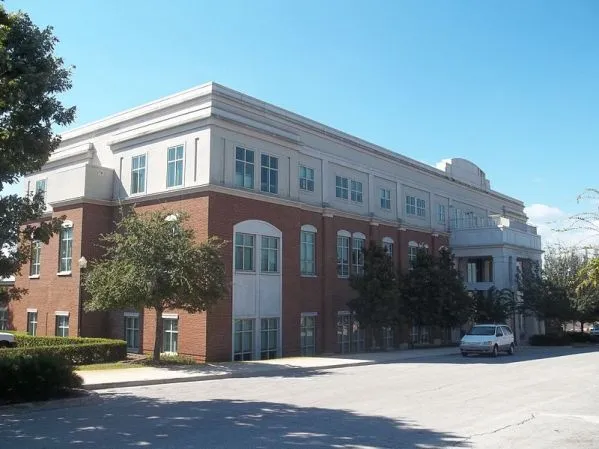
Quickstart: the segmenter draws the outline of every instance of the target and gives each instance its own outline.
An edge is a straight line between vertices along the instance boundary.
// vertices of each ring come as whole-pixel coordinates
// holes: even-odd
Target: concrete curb
[[[0,414],[12,411],[42,411],[68,407],[73,407],[87,405],[100,399],[99,395],[92,391],[87,391],[87,389],[81,389],[77,391],[81,396],[59,399],[52,399],[45,401],[20,403],[0,405]]]
[[[377,361],[360,361],[352,363],[326,365],[315,367],[278,366],[254,371],[229,372],[220,374],[214,374],[189,376],[158,379],[135,380],[92,384],[86,384],[82,386],[86,390],[97,390],[143,386],[205,381],[236,378],[265,377],[276,377],[277,374],[281,374],[292,371],[301,374],[306,374],[323,370],[368,366],[382,364],[398,363],[404,360],[415,360],[423,358],[451,356],[460,355],[458,347],[455,352],[433,355],[427,354],[415,355],[411,357],[404,357],[393,360]]]

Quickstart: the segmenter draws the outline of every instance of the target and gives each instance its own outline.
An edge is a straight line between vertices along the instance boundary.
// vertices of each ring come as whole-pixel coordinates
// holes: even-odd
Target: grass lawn
[[[139,368],[144,365],[127,362],[114,362],[110,363],[102,363],[98,364],[84,365],[76,366],[74,370],[78,371],[106,370],[116,369]]]

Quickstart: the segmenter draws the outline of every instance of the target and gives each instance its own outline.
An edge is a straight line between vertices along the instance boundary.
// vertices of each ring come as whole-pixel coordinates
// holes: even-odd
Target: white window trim
[[[124,312],[124,317],[129,317],[138,318],[139,316],[139,312]],[[163,316],[164,318],[164,313]]]
[[[179,315],[178,314],[168,313],[162,313],[162,318],[165,319],[179,319]]]
[[[420,245],[415,241],[410,241],[408,244],[409,247],[419,247]]]
[[[384,187],[379,187],[379,209],[388,213],[392,211],[393,207],[391,189]],[[389,192],[389,199],[388,197],[389,203],[389,208],[384,207],[383,208],[381,203],[383,199],[387,200],[387,198],[383,198],[382,193],[382,191]]]
[[[133,159],[140,156],[145,156],[144,179],[144,188],[143,192],[131,193],[128,194],[132,197],[142,196],[147,194],[148,172],[148,152],[131,156],[131,161],[129,185],[131,191],[132,175],[133,171],[132,164]],[[167,171],[168,169],[168,153],[167,155]],[[184,150],[184,159],[185,157],[185,148]],[[167,172],[167,179],[168,177],[168,170]],[[185,162],[184,167],[185,169]]]
[[[70,220],[66,220],[61,224],[62,228],[72,228],[73,226],[73,222]]]
[[[28,278],[31,279],[39,279],[40,277],[40,275],[38,274],[36,275],[29,275]],[[60,273],[59,274],[60,276]]]
[[[70,316],[70,312],[68,311],[55,311],[55,316],[65,316],[69,317]]]
[[[317,229],[316,227],[312,225],[306,224],[307,225],[302,225],[300,229],[300,248],[302,243],[301,240],[301,233],[305,232],[310,233],[317,234]],[[301,273],[301,266],[300,269],[300,276],[303,277],[307,277],[312,278],[317,277],[316,268],[316,237],[313,245],[314,255],[314,264],[315,272],[312,274],[305,273]],[[300,250],[300,255],[301,253],[301,248]],[[300,262],[301,264],[301,259]]]
[[[349,232],[345,230],[341,230],[337,231],[337,236],[340,237],[346,237],[351,238],[352,236],[353,235]]]
[[[38,311],[38,309],[34,308],[27,308],[26,312],[29,313],[37,313]]]
[[[58,271],[57,276],[70,276],[72,275],[72,271],[64,271],[63,272],[59,272]]]
[[[352,238],[366,240],[366,236],[362,233],[358,232],[354,232],[352,236]]]
[[[233,170],[233,187],[246,190],[256,190],[256,178],[257,180],[256,171],[256,166],[258,165],[256,159],[257,155],[261,155],[260,151],[255,148],[251,148],[242,144],[235,144],[234,147],[235,150],[233,159],[234,163]],[[251,163],[253,167],[252,183],[252,187],[247,187],[243,185],[238,185],[235,183],[236,173],[236,163],[238,160],[236,154],[237,148],[244,149],[244,155],[245,157],[245,152],[250,151],[254,154],[254,162]],[[242,161],[244,164],[244,171],[245,169],[245,164],[249,164],[245,159]],[[257,161],[260,163],[259,167],[261,167],[261,161]]]
[[[349,180],[349,201],[354,204],[363,204],[364,202],[364,182],[352,178],[348,178]],[[352,193],[354,192],[358,193],[361,195],[362,199],[361,201],[352,199]],[[352,183],[355,183],[360,185],[360,190],[354,190],[352,187]]]
[[[186,160],[187,153],[186,148],[186,141],[185,143],[172,145],[167,147],[166,156],[167,161],[166,165],[167,171],[166,169],[165,184],[167,190],[179,189],[185,187],[185,182]],[[168,156],[168,150],[172,148],[178,148],[179,146],[183,146],[183,154],[182,165],[183,163],[182,172],[182,182],[180,185],[168,186],[168,163],[169,165]],[[176,157],[176,152],[175,155]]]
[[[299,191],[303,193],[303,194],[314,195],[316,191],[316,170],[312,167],[307,165],[300,162],[299,164],[298,162],[298,187]],[[302,167],[312,170],[313,176],[312,183],[313,181],[313,190],[302,189],[301,186],[301,176],[299,176],[299,172],[301,168]]]
[[[280,183],[280,168],[279,170],[280,164],[279,164],[281,157],[265,152],[260,153],[260,163],[259,167],[260,179],[260,192],[264,194],[273,195],[280,195],[279,189]],[[269,191],[262,190],[262,155],[267,156],[270,163],[270,158],[273,158],[277,160],[277,169],[273,169],[269,167],[263,167],[270,171],[268,173],[269,186],[270,188],[270,181],[271,171],[277,171],[277,179],[276,192],[273,193]]]
[[[387,243],[394,244],[394,240],[392,238],[388,237],[384,237],[382,240],[383,243]]]
[[[317,229],[316,227],[312,225],[307,224],[301,226],[301,231],[306,232],[308,232],[317,233]]]
[[[350,178],[346,176],[334,174],[335,184],[335,198],[338,200],[347,202],[351,201],[351,178]],[[347,180],[347,188],[339,187],[337,185],[337,178],[339,178]],[[347,191],[347,198],[345,198],[337,196],[337,188],[340,188]]]
[[[301,312],[301,317],[313,317],[318,316],[318,312]]]

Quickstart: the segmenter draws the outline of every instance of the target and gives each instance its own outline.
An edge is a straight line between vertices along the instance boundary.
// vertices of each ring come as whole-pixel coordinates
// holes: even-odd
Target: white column
[[[328,160],[322,157],[321,162],[321,191],[322,203],[329,203],[329,191],[330,187],[329,182],[329,167]]]

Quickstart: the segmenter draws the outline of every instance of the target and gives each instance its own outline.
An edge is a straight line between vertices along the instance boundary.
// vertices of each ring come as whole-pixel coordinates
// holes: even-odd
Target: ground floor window
[[[389,349],[393,348],[394,344],[393,339],[394,341],[394,335],[393,328],[391,327],[383,327],[382,331],[383,333],[382,338],[383,336],[383,348],[385,349]]]
[[[359,327],[359,322],[352,317],[352,339],[351,344],[352,348],[352,352],[365,352],[365,331]]]
[[[311,356],[315,354],[315,349],[316,343],[315,339],[316,323],[316,316],[312,315],[302,315],[300,322],[301,344],[301,354],[304,356]]]
[[[8,309],[6,308],[0,308],[0,330],[8,330]]]
[[[350,314],[342,312],[338,314],[337,321],[337,337],[339,348],[339,352],[343,353],[354,352],[363,352],[365,349],[365,333],[363,329],[360,329],[358,321]]]
[[[38,322],[37,317],[37,311],[34,312],[32,311],[28,312],[27,313],[27,333],[34,336],[37,334],[37,326]]]
[[[430,326],[412,326],[411,339],[412,344],[430,344]]]
[[[176,354],[178,351],[178,318],[163,318],[163,346],[162,353],[171,353]]]
[[[279,318],[263,318],[261,321],[261,345],[260,349],[261,353],[261,359],[270,359],[278,357],[279,325]]]
[[[236,361],[251,360],[253,359],[254,337],[254,319],[238,319],[234,321],[234,354],[233,359]]]
[[[69,335],[69,316],[67,315],[56,315],[55,335],[61,337],[68,337]]]
[[[127,343],[127,350],[130,352],[139,352],[140,331],[139,322],[139,317],[134,315],[130,316],[125,316],[124,321],[125,339]]]

